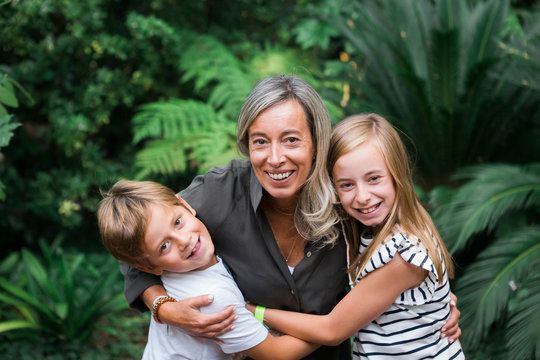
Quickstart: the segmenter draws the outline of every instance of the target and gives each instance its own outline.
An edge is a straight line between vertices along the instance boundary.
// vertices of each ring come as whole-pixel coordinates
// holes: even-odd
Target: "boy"
[[[301,358],[314,350],[317,346],[289,336],[273,337],[264,326],[245,309],[243,296],[220,259],[214,253],[214,247],[208,231],[202,222],[195,217],[195,211],[170,189],[157,183],[121,180],[114,185],[99,204],[97,214],[103,244],[113,256],[143,271],[161,276],[169,297],[159,297],[154,303],[147,344],[142,359],[159,359],[175,357],[190,359],[228,359],[228,354],[241,352],[250,357],[261,359]],[[235,304],[237,316],[232,330],[218,337],[220,342],[191,336],[179,328],[160,323],[157,313],[159,308],[164,302],[212,293],[215,301],[200,311],[211,313]]]

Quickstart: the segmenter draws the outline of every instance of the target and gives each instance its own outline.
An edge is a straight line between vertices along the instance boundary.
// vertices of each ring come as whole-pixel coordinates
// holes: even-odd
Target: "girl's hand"
[[[450,344],[451,343],[458,339],[461,335],[461,330],[459,327],[459,322],[460,312],[457,308],[456,304],[457,302],[457,297],[452,293],[450,294],[451,298],[450,305],[451,306],[450,315],[447,321],[441,330],[441,338],[447,337]]]
[[[234,312],[234,306],[230,306],[220,312],[207,314],[201,313],[199,308],[211,304],[213,300],[213,296],[209,295],[203,295],[175,302],[168,302],[163,304],[159,309],[159,319],[164,323],[179,327],[191,333],[195,336],[199,336],[207,338],[214,338],[223,334],[229,331],[234,327],[233,322],[237,316]]]
[[[252,313],[254,314],[255,313],[256,305],[255,305],[251,303],[246,303],[246,309]]]

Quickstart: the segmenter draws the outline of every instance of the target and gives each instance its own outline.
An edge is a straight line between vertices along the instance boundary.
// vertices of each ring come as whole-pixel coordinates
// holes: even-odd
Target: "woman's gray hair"
[[[336,225],[339,219],[333,205],[336,198],[326,165],[331,129],[331,120],[327,109],[318,93],[304,80],[295,76],[281,75],[262,79],[254,88],[245,101],[240,111],[238,122],[237,144],[242,154],[249,156],[248,130],[259,114],[273,106],[292,99],[298,102],[304,110],[315,148],[315,156],[310,175],[300,191],[299,198],[295,214],[295,225],[300,234],[310,241],[320,240],[332,245],[340,235]]]

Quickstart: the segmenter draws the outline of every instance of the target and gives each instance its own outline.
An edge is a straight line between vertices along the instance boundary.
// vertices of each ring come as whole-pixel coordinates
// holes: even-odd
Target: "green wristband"
[[[264,322],[264,319],[265,307],[260,305],[257,305],[255,309],[254,315],[256,319],[262,323]]]

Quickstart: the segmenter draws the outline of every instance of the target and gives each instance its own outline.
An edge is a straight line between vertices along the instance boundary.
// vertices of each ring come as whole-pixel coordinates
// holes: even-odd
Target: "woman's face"
[[[292,99],[273,106],[260,113],[248,130],[249,156],[256,175],[262,186],[273,198],[286,200],[293,198],[309,176],[315,152],[310,130],[306,119],[306,115],[301,105]]]

